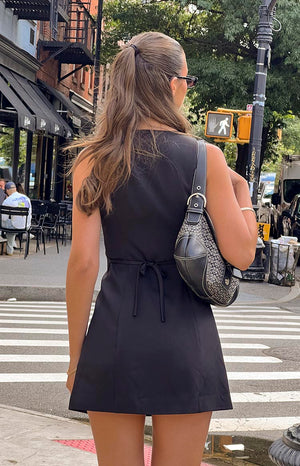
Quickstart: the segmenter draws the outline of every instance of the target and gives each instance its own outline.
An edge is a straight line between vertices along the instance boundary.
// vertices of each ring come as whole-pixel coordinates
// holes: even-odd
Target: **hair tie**
[[[134,44],[130,44],[130,47],[134,48],[135,52],[135,56],[137,56],[140,52],[139,48],[135,45]]]

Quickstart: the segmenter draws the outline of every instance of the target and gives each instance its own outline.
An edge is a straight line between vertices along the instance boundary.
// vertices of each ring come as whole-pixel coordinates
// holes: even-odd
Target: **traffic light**
[[[238,118],[237,138],[241,140],[248,140],[249,142],[251,128],[252,116],[250,115],[243,115]]]
[[[233,120],[233,113],[218,112],[208,111],[207,113],[205,131],[205,136],[210,137],[227,139],[231,137],[232,132]]]

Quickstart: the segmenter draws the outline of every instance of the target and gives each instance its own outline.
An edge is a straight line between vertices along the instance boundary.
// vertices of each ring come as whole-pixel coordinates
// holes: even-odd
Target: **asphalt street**
[[[223,411],[214,413],[210,432],[219,433],[231,433],[236,432],[273,440],[279,436],[283,429],[297,422],[296,414],[300,399],[299,382],[300,373],[299,360],[300,316],[290,311],[274,306],[243,306],[237,304],[228,309],[214,308],[214,313],[220,334],[230,385],[234,407],[233,411]],[[65,387],[65,374],[68,364],[67,328],[65,303],[29,302],[0,302],[0,377],[1,403],[18,407],[75,419],[87,419],[84,414],[68,411],[68,393]],[[151,424],[151,418],[147,418],[147,423]]]

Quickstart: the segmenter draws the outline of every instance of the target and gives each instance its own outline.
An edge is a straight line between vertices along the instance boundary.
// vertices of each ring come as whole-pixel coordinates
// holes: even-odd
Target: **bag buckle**
[[[203,199],[204,203],[204,209],[206,206],[206,201],[207,203],[205,195],[201,193],[195,193],[191,194],[188,198],[187,203],[188,206],[190,202],[190,201],[193,196],[199,196]]]

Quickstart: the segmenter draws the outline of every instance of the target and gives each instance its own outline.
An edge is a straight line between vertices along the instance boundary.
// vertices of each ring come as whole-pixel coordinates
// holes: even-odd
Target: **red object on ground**
[[[94,441],[91,439],[75,439],[71,440],[53,440],[64,445],[72,447],[77,448],[84,451],[89,452],[96,454],[96,451]],[[152,447],[149,445],[144,445],[145,466],[151,466]],[[201,466],[213,466],[213,465],[205,463],[201,463]]]

